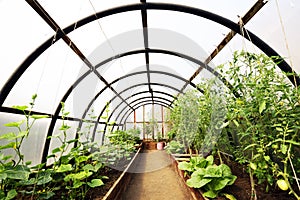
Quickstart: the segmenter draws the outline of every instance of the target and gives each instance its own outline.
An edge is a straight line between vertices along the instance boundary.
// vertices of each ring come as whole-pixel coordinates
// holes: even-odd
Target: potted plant
[[[156,137],[157,141],[157,146],[156,144],[157,150],[163,150],[165,145],[165,142],[163,141],[162,140],[161,134],[162,135],[160,132],[157,132],[157,139]]]

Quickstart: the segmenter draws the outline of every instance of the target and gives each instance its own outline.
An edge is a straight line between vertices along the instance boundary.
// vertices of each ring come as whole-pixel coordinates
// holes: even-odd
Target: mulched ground
[[[237,178],[235,182],[232,186],[228,186],[224,191],[226,193],[232,194],[238,200],[247,200],[251,199],[251,186],[249,176],[246,171],[246,170],[243,166],[238,163],[229,160],[223,159],[224,163],[228,165],[231,169],[233,174],[237,176]],[[290,200],[295,199],[293,196],[288,194],[288,192],[278,189],[272,190],[267,193],[266,194],[265,187],[261,186],[256,186],[257,199],[260,200]],[[226,200],[226,198],[224,197],[220,197],[216,199],[219,200]]]

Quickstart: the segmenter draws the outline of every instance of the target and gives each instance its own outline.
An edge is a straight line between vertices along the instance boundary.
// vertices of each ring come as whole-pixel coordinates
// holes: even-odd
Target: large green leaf
[[[72,165],[70,164],[63,164],[61,165],[60,165],[56,171],[57,172],[63,172],[72,171],[73,169]]]
[[[86,171],[94,171],[94,166],[90,164],[86,164],[88,165],[85,165],[82,169]]]
[[[266,101],[264,100],[260,103],[259,108],[259,113],[261,114],[266,108]]]
[[[7,195],[5,199],[6,200],[14,199],[16,197],[17,193],[18,192],[14,189],[13,189],[9,191],[8,191]]]
[[[27,109],[29,107],[25,105],[24,106],[20,106],[16,105],[11,107],[22,111],[23,111]]]
[[[218,194],[219,193],[214,192],[216,191],[210,190],[203,193],[204,198],[205,197],[212,198],[216,198]]]
[[[94,180],[90,180],[92,181],[87,183],[90,187],[95,188],[93,187],[98,187],[104,185],[103,181],[100,179],[92,179]]]
[[[81,171],[81,172],[76,173],[67,175],[64,179],[65,181],[74,180],[81,180],[86,178],[92,175],[94,173],[90,172]]]
[[[37,185],[42,185],[48,183],[52,181],[51,173],[48,171],[44,171],[40,173],[38,178]]]
[[[192,165],[192,164],[189,163],[184,161],[185,162],[182,162],[178,163],[178,168],[181,170],[192,172],[194,171],[194,169]]]
[[[55,193],[51,191],[47,191],[39,195],[40,199],[49,199],[55,195]]]
[[[27,180],[29,177],[30,172],[23,170],[24,171],[19,170],[15,170],[11,169],[13,170],[7,170],[5,171],[7,175],[7,178],[21,180]]]
[[[46,115],[31,115],[30,117],[34,119],[40,119],[47,118],[50,116]]]
[[[89,156],[79,156],[75,158],[77,163],[79,163],[87,161],[89,158]]]
[[[209,155],[206,159],[208,163],[208,165],[206,166],[213,165],[214,161],[214,157],[211,155]]]
[[[81,187],[84,183],[85,185],[85,183],[78,180],[75,180],[73,183],[72,189],[73,187],[75,189]]]
[[[200,177],[193,177],[189,179],[186,182],[186,184],[190,187],[196,188],[200,188],[204,186],[210,182],[212,181],[212,179],[204,178],[205,179],[200,179]]]
[[[1,139],[12,140],[16,138],[16,134],[12,132],[11,132],[4,134],[0,136],[0,141]]]
[[[218,191],[223,189],[231,180],[230,178],[216,178],[218,179],[213,179],[210,184],[211,188],[215,191]]]
[[[203,176],[206,178],[212,178],[217,177],[215,178],[222,177],[222,171],[220,167],[218,166],[208,166],[206,169],[206,174]]]
[[[232,175],[232,174],[231,170],[229,166],[225,164],[220,164],[222,165],[219,165],[220,170],[221,169],[223,176],[228,176]]]
[[[204,176],[206,173],[206,169],[204,168],[200,168],[198,169],[192,173],[191,177],[198,177],[196,176],[204,177]]]
[[[4,125],[4,126],[9,127],[20,127],[20,125],[24,123],[24,120],[16,122],[12,122],[5,124]]]
[[[7,174],[3,171],[1,172],[0,173],[0,180],[5,180],[7,178]]]
[[[36,178],[31,178],[28,180],[21,180],[19,183],[23,185],[31,185],[36,184],[37,181]]]

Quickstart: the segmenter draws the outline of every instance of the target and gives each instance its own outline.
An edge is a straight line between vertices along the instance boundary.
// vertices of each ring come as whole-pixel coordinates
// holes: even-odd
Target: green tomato
[[[250,164],[250,169],[251,167],[254,171],[255,170],[257,169],[257,165],[254,163],[250,162],[249,166]]]
[[[277,180],[277,184],[280,189],[285,191],[288,190],[289,187],[288,186],[287,182],[285,180],[281,179],[279,180]]]

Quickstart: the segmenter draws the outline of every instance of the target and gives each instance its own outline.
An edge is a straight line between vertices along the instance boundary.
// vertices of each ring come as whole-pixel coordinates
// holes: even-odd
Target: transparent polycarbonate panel
[[[36,60],[24,73],[12,89],[4,104],[5,106],[20,105],[28,104],[32,95],[37,94],[38,96],[33,109],[40,112],[53,113],[60,102],[63,96],[66,92],[82,73],[88,70],[88,69],[78,57],[70,49],[64,42],[61,41],[56,43]]]
[[[136,74],[125,78],[119,81],[114,84],[113,83],[113,88],[118,92],[120,92],[132,86],[138,85],[141,84],[147,84],[148,82],[146,71],[146,69],[145,69],[142,74]],[[133,94],[136,89],[134,86],[132,89],[127,90],[121,94],[122,98],[126,98],[132,94]]]
[[[52,150],[61,146],[62,145],[61,141],[67,141],[75,139],[76,135],[77,128],[78,126],[78,122],[72,121],[65,121],[64,124],[70,126],[71,128],[66,131],[66,138],[64,138],[64,136],[63,131],[59,130],[61,128],[63,121],[61,120],[57,120],[55,126],[52,137],[50,143],[49,152],[48,150],[48,155],[50,155],[52,154]],[[72,143],[65,149],[65,153],[63,155],[68,154],[66,153],[70,152],[71,148],[74,147],[74,143]],[[48,165],[53,163],[54,161],[54,159],[49,159],[47,162]],[[56,156],[58,156],[61,154],[57,153]],[[61,140],[60,139],[58,138],[61,138]]]
[[[102,145],[102,139],[103,135],[104,125],[100,124],[98,124],[96,134],[95,132],[94,142],[98,143],[96,144],[100,146]]]
[[[97,71],[110,83],[111,83],[121,77],[125,76],[129,74],[135,73],[146,70],[145,55],[143,54],[139,54],[135,55],[132,55],[120,58],[107,63],[104,65],[98,68]]]
[[[299,43],[300,43],[299,33],[300,29],[299,25],[300,9],[300,2],[291,0],[287,1],[277,1],[269,1],[260,12],[256,14],[253,18],[246,26],[246,27],[266,42],[270,46],[280,54],[288,63],[292,65],[296,72],[300,73],[300,57],[298,52],[300,51]]]
[[[143,107],[141,107],[135,111],[136,115],[136,122],[143,123]],[[133,115],[132,118],[133,120]]]
[[[0,34],[0,53],[1,57],[0,78],[0,90],[7,80],[17,68],[28,56],[31,53],[46,40],[51,37],[55,33],[52,30],[25,1],[9,0],[2,0],[0,3],[0,23],[2,28]],[[17,14],[22,12],[22,15]]]
[[[131,55],[114,60],[105,64],[97,69],[101,75],[105,77],[108,82],[110,83],[120,77],[125,76],[129,74],[134,73],[141,71],[145,71],[146,70],[145,61],[145,55],[143,53]]]
[[[82,126],[79,132],[79,138],[80,142],[94,142],[92,141],[94,129],[95,127],[95,123],[93,122],[91,122],[95,120],[91,119],[90,119],[91,121],[86,121],[82,123]]]
[[[164,94],[156,92],[155,91],[154,96],[157,97],[167,99],[167,100],[172,101],[173,100],[173,96],[171,96]]]
[[[34,123],[30,130],[28,137],[25,138],[21,146],[21,153],[24,154],[24,160],[25,162],[30,161],[33,163],[30,165],[35,165],[40,163],[41,161],[42,156],[42,152],[46,138],[47,133],[47,129],[50,123],[50,119],[39,119]],[[7,127],[3,125],[5,124],[24,120],[25,118],[24,116],[20,115],[4,113],[0,113],[0,135],[7,133],[14,132],[12,133],[18,134],[19,133],[16,127]],[[15,153],[12,149],[10,150],[6,149],[8,150],[1,151],[6,155],[15,155]],[[0,140],[0,145],[4,145],[13,141],[6,141],[3,139]],[[25,131],[25,120],[24,122],[21,126],[21,129]],[[16,156],[15,159],[16,161]]]
[[[113,121],[117,123],[117,124],[122,123],[121,120],[125,120],[121,118],[123,118],[125,113],[128,112],[134,111],[127,105],[128,104],[121,102],[123,103],[116,105],[118,106],[112,107],[113,114],[112,112],[111,122],[112,121]]]
[[[240,35],[236,34],[234,37],[216,56],[209,64],[209,65],[213,65],[217,67],[221,65],[225,64],[233,60],[233,53],[236,51],[242,51],[242,50],[255,53],[263,53],[260,49],[255,46],[252,42],[244,38]]]
[[[188,14],[172,11],[157,11],[150,10],[148,13],[149,39],[149,48],[155,48],[169,50],[179,53],[185,54],[200,60],[204,60],[208,58],[209,55],[222,40],[224,38],[224,34],[228,33],[229,29],[223,26],[203,18],[196,16]]]
[[[150,95],[149,91],[145,90],[147,91],[143,91],[146,93],[143,93],[130,97],[127,101],[131,104],[138,100],[139,99],[144,98],[151,97],[151,93]]]
[[[82,117],[89,104],[100,91],[102,89],[105,87],[105,84],[101,81],[99,79],[94,73],[90,73],[87,77],[80,82],[77,87],[73,88],[73,90],[66,102],[65,105],[67,106],[69,113],[70,111],[70,116],[78,118]],[[94,106],[91,107],[94,108]]]
[[[120,55],[123,53],[143,48],[144,44],[142,27],[141,16],[140,12],[127,12],[104,18],[97,21],[94,21],[79,28],[75,30],[69,34],[74,43],[78,46],[93,65],[96,65],[109,58]]]
[[[91,107],[96,111],[94,112],[97,117],[100,115],[103,110],[104,110],[103,114],[100,116],[106,116],[108,111],[111,111],[114,105],[111,103],[109,103],[111,100],[112,99],[116,96],[115,93],[113,93],[111,89],[107,88],[103,93],[101,93]],[[108,108],[107,106],[108,103]]]
[[[156,83],[160,83],[162,84],[169,85],[178,89],[181,89],[184,84],[185,84],[185,80],[181,80],[180,78],[171,76],[169,75],[157,73],[151,73],[150,76],[150,81]]]
[[[109,57],[113,54],[113,52],[105,36],[101,30],[97,21],[93,21],[72,31],[68,35],[73,42],[81,51],[87,58],[89,60],[94,64],[97,64],[97,62],[92,62],[93,59],[98,59],[96,60],[101,61]],[[100,48],[101,45],[101,49],[97,52],[97,48]]]
[[[170,85],[169,86],[171,87],[166,87],[169,85],[167,84],[166,84],[167,86],[163,86],[153,85],[151,86],[154,91],[159,91],[168,93],[174,96],[175,95],[179,92],[178,91],[176,91],[181,89],[182,88],[178,88],[176,89],[178,90],[174,90],[177,88],[171,88],[169,88],[174,86]]]
[[[243,16],[252,6],[257,1],[255,0],[248,0],[246,1],[234,0],[218,1],[197,0],[184,0],[186,1],[178,0],[148,0],[147,2],[168,3],[175,4],[184,5],[209,11],[222,16],[230,19],[236,22],[238,20],[237,16]]]
[[[143,39],[142,30],[139,30],[142,28],[141,11],[128,11],[130,12],[121,13],[113,15],[100,19],[100,24],[102,28],[104,33],[108,39],[111,44],[114,51],[118,53],[123,52],[127,52],[129,47],[134,48],[132,49],[141,48]],[[122,48],[126,48],[126,51],[122,50]]]
[[[132,104],[133,107],[136,108],[141,105],[142,105],[143,102],[148,103],[152,103],[152,97],[150,96],[148,97],[144,97],[146,98],[140,99],[138,100],[133,103]],[[160,103],[162,102],[164,104],[169,104],[169,102],[165,100],[158,97],[153,97],[154,102],[160,102]]]
[[[94,15],[96,9],[96,12],[102,11],[108,9],[118,6],[124,5],[124,1],[120,0],[108,1],[95,1],[97,0],[89,1],[82,1],[66,0],[62,1],[56,0],[49,1],[45,0],[41,0],[40,3],[44,8],[61,27],[64,27],[79,20],[80,19],[90,15]],[[136,0],[127,0],[126,3],[132,3],[137,2]]]
[[[187,60],[188,59],[183,58],[179,56],[179,57],[166,54],[160,54],[152,53],[154,54],[150,54],[149,59],[151,64],[150,66],[150,70],[156,70],[168,72],[182,77],[186,79],[189,79],[197,69],[199,65]]]

